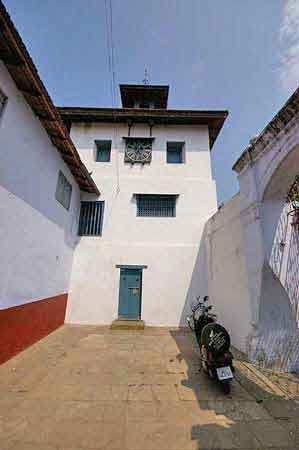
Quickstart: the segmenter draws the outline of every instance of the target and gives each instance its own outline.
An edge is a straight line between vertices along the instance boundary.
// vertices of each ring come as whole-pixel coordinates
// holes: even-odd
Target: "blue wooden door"
[[[119,303],[119,317],[126,319],[140,319],[141,311],[141,283],[142,271],[139,269],[135,269],[125,268],[121,269],[120,276]]]

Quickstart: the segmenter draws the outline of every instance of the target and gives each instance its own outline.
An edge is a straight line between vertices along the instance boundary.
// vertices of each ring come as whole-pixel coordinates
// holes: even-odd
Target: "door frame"
[[[120,269],[119,278],[119,285],[118,306],[118,319],[123,320],[129,320],[127,321],[134,320],[142,320],[141,318],[142,304],[143,282],[143,269],[147,269],[147,265],[116,265],[116,268]],[[121,282],[121,275],[122,269],[129,269],[138,270],[140,274],[140,293],[139,310],[139,314],[137,318],[133,319],[122,317],[119,315],[120,299],[121,291],[120,289],[121,285],[120,280]]]

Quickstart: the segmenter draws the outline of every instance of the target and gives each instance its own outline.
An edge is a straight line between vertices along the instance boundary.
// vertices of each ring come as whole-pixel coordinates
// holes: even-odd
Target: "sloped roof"
[[[96,185],[85,166],[82,162],[78,153],[60,116],[39,76],[38,72],[23,42],[10,17],[2,1],[0,0],[0,58],[5,65],[20,92],[21,92],[34,113],[37,116],[52,142],[69,168],[77,182],[81,190],[99,195],[99,191]]]

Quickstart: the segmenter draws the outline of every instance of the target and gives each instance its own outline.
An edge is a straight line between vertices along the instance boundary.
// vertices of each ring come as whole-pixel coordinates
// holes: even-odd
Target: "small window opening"
[[[96,147],[96,162],[110,162],[111,158],[111,140],[97,140],[95,141]]]
[[[160,195],[138,194],[136,198],[137,198],[137,217],[176,217],[176,195]]]
[[[184,161],[184,142],[167,142],[167,163],[172,164],[182,164]]]
[[[72,186],[62,172],[63,171],[59,171],[57,184],[55,197],[58,202],[66,209],[68,210],[70,206],[72,191]]]
[[[78,234],[81,236],[100,236],[102,233],[102,228],[104,209],[104,201],[82,201],[81,204],[79,223],[79,230]]]

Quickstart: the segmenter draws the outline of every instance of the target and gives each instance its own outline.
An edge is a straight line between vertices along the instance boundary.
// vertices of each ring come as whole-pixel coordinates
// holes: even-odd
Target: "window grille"
[[[176,195],[159,195],[137,194],[137,216],[142,217],[176,217]]]
[[[57,184],[55,198],[56,196],[56,199],[64,208],[68,210],[70,206],[72,191],[72,186],[67,179],[64,174],[60,171],[59,171]]]
[[[167,142],[167,163],[175,164],[179,164],[184,162],[184,157],[183,152],[184,146],[184,142]]]
[[[111,156],[111,140],[97,140],[96,142],[95,140],[96,148],[96,162],[110,162]]]
[[[141,163],[143,164],[151,162],[152,154],[152,144],[153,138],[151,137],[142,138],[136,137],[125,137],[126,143],[125,153],[124,158],[124,162],[137,163]]]
[[[79,224],[79,230],[78,234],[81,236],[100,236],[102,233],[102,228],[104,208],[104,201],[81,201],[81,206]]]

